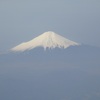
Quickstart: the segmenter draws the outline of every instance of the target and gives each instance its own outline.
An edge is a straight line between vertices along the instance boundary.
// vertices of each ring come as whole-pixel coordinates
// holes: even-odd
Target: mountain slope
[[[70,46],[78,45],[78,43],[74,42],[63,37],[53,32],[49,31],[50,32],[46,32],[39,36],[35,38],[30,41],[23,43],[22,43],[15,47],[10,50],[13,51],[21,51],[30,50],[37,47],[43,47],[44,49],[49,48],[57,48],[55,47],[62,48],[66,48]]]

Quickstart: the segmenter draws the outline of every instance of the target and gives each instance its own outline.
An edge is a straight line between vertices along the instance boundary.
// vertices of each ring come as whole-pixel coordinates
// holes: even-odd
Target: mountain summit
[[[59,48],[66,48],[70,46],[74,46],[79,44],[77,43],[72,41],[65,38],[64,37],[57,34],[51,31],[47,31],[49,32],[46,32],[39,36],[27,42],[22,43],[15,47],[10,50],[13,51],[21,51],[30,50],[37,47],[43,47],[44,49],[48,48],[52,48],[50,49],[58,47]]]

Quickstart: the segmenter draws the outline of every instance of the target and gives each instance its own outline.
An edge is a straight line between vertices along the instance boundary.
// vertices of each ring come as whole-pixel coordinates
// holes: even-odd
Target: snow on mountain
[[[10,50],[13,51],[21,51],[30,50],[37,47],[43,47],[44,49],[48,48],[52,48],[50,49],[58,47],[59,48],[66,48],[70,46],[80,45],[77,43],[72,41],[65,38],[64,37],[57,34],[51,31],[47,31],[49,32],[46,32],[39,36],[35,38],[30,41],[22,43],[15,47]]]

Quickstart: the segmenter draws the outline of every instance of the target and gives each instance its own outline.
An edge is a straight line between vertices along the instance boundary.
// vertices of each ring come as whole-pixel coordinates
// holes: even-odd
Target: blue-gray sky
[[[62,35],[70,39],[79,43],[89,44],[90,45],[99,46],[100,48],[100,0],[0,0],[0,52],[9,49],[18,44],[24,41],[27,41],[37,36],[46,31],[53,31]]]

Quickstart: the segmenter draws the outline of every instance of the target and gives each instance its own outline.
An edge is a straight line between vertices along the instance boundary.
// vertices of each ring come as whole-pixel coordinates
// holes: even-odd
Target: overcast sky
[[[70,39],[79,43],[87,44],[100,47],[100,0],[0,0],[0,52],[7,50],[21,43],[22,42],[30,40],[35,37],[41,34],[46,31],[53,31],[66,37],[69,39]]]

